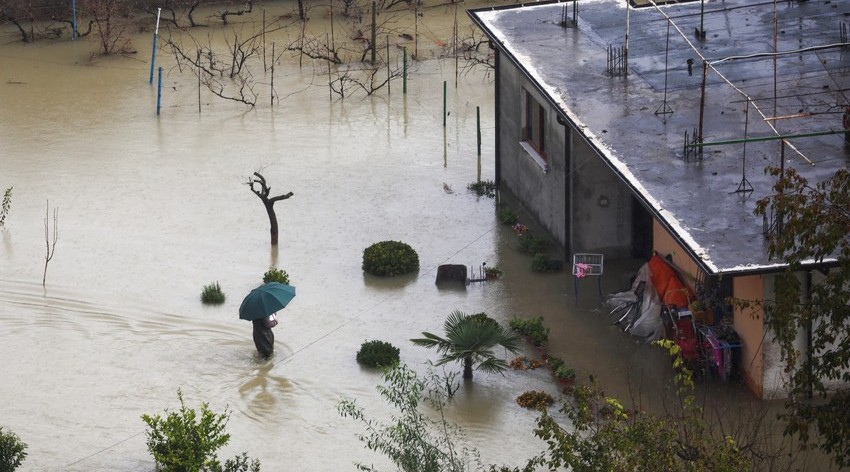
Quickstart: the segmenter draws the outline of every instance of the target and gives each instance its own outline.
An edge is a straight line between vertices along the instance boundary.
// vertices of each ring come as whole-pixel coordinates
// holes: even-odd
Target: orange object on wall
[[[651,280],[663,304],[673,306],[677,308],[688,308],[690,301],[694,299],[693,293],[688,287],[683,284],[675,270],[665,261],[659,255],[653,255],[650,259],[648,263],[650,270]]]

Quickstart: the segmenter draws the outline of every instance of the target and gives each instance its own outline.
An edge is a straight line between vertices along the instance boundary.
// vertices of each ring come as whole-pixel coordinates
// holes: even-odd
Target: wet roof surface
[[[775,268],[780,261],[768,259],[763,218],[754,214],[756,201],[770,193],[773,179],[763,171],[768,165],[780,165],[780,140],[751,141],[760,138],[842,130],[842,114],[850,96],[850,47],[840,47],[843,29],[850,20],[850,1],[776,2],[776,63],[774,67],[774,3],[734,0],[698,2],[654,8],[627,9],[624,1],[592,0],[578,4],[578,28],[560,26],[563,15],[573,19],[573,3],[550,3],[471,11],[471,15],[531,77],[630,186],[711,272],[737,272]],[[785,165],[793,167],[812,181],[824,179],[850,162],[850,148],[845,147],[842,134],[789,139],[785,149]],[[707,63],[703,124],[704,143],[749,138],[750,142],[707,146],[702,156],[685,154],[686,134],[691,140],[699,129],[704,59]],[[629,26],[628,77],[606,74],[607,48],[624,46],[627,15]],[[705,39],[696,37],[702,23]],[[741,186],[753,192],[735,192]]]

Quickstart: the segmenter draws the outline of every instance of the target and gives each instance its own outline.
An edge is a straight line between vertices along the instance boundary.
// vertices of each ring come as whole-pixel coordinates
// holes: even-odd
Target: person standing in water
[[[278,324],[275,314],[252,321],[253,325],[253,339],[258,352],[262,358],[267,359],[273,354],[274,348],[274,335],[272,329]]]

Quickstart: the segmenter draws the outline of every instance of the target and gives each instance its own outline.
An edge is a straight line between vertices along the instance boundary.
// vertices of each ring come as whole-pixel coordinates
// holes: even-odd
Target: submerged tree
[[[813,185],[794,170],[773,168],[768,171],[777,178],[773,194],[757,202],[757,214],[774,217],[774,230],[770,235],[770,256],[783,258],[788,268],[776,278],[776,299],[762,304],[765,322],[776,338],[786,370],[790,375],[785,432],[799,437],[804,444],[811,441],[833,456],[839,466],[850,466],[850,383],[850,230],[850,170],[840,169],[830,178]],[[822,276],[816,278],[803,264],[830,261]],[[800,352],[795,343],[799,333],[807,333],[809,340],[809,352]],[[796,274],[807,270],[808,274],[805,285]]]
[[[44,231],[46,248],[43,278],[43,286],[46,286],[46,275],[49,263],[55,255],[55,247],[58,241],[58,208],[55,208],[53,214],[53,225],[52,236],[49,223],[49,200],[46,206],[46,211],[44,221]]]
[[[426,332],[422,333],[424,337],[410,340],[415,344],[430,348],[435,348],[443,356],[435,365],[442,365],[452,362],[463,362],[463,378],[470,380],[473,376],[473,364],[477,364],[476,369],[494,373],[502,373],[508,366],[504,359],[498,358],[493,351],[493,347],[500,346],[513,353],[518,352],[520,339],[491,318],[482,313],[473,315],[468,315],[460,311],[454,311],[447,318],[444,325],[445,338]]]
[[[377,388],[389,405],[400,413],[388,423],[382,423],[367,417],[363,410],[352,400],[343,400],[336,406],[341,416],[353,419],[362,424],[366,431],[358,436],[370,449],[383,454],[390,459],[400,472],[468,472],[481,470],[477,451],[464,445],[465,437],[461,429],[455,424],[448,421],[443,414],[447,400],[446,393],[436,386],[440,381],[432,371],[427,379],[422,379],[407,366],[398,364],[385,372],[383,378],[385,385]],[[423,398],[437,414],[438,420],[420,410]],[[373,466],[357,463],[358,471],[376,471]]]
[[[11,206],[11,199],[13,187],[10,187],[5,190],[2,201],[2,204],[0,204],[0,228],[4,228],[6,219]]]
[[[253,176],[249,178],[247,184],[253,193],[259,197],[263,203],[268,215],[270,223],[270,227],[271,245],[275,247],[278,243],[278,223],[274,207],[274,203],[278,201],[287,199],[293,196],[293,192],[273,197],[270,197],[270,187],[267,185],[266,180],[260,173],[254,171]]]

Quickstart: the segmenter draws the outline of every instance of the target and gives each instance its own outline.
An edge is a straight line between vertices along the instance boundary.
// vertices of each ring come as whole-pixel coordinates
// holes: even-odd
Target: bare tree
[[[253,193],[259,197],[263,203],[268,215],[270,223],[271,246],[278,246],[278,223],[274,207],[274,203],[278,201],[287,199],[293,196],[293,192],[273,197],[269,197],[271,188],[267,185],[266,180],[260,173],[254,171],[253,176],[249,178],[247,184]]]
[[[207,26],[197,23],[193,15],[196,9],[203,4],[210,3],[209,0],[140,0],[138,5],[140,9],[154,17],[157,15],[157,7],[162,9],[161,19],[177,28]],[[188,21],[188,25],[184,24]]]
[[[128,32],[131,15],[131,9],[128,3],[121,0],[82,0],[82,5],[84,9],[92,18],[97,27],[101,53],[108,55],[116,53],[130,53],[132,48]]]
[[[44,226],[46,250],[43,277],[43,286],[46,286],[46,275],[49,262],[50,262],[55,254],[55,247],[58,240],[58,208],[55,208],[53,214],[53,224],[52,239],[49,222],[49,201],[48,199],[44,221]]]
[[[198,78],[200,85],[219,97],[228,100],[239,102],[252,107],[256,104],[258,96],[258,85],[253,72],[258,66],[262,69],[264,47],[263,42],[264,35],[286,27],[278,20],[258,30],[253,30],[243,33],[244,26],[239,28],[231,26],[225,33],[226,50],[214,49],[212,37],[200,40],[188,33],[172,35],[166,40],[166,45],[174,56],[177,68],[182,71],[185,67]],[[273,62],[278,60],[279,56],[271,58]]]

